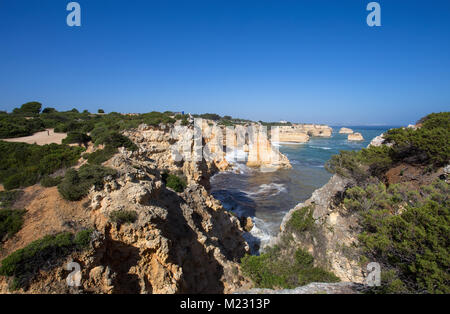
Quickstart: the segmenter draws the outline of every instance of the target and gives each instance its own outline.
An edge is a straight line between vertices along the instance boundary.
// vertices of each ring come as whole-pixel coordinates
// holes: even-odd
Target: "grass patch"
[[[76,250],[81,250],[86,249],[89,244],[92,230],[82,231],[75,235],[67,232],[54,235],[49,235],[33,242],[27,246],[14,252],[3,260],[0,269],[0,275],[14,278],[9,289],[16,290],[20,288],[26,288],[30,282],[39,271],[44,270],[48,270],[61,264],[62,260]]]

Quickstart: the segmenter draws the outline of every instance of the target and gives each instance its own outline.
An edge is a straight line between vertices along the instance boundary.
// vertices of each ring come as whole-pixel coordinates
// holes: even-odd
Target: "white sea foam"
[[[287,190],[284,184],[274,183],[271,183],[267,184],[263,184],[259,186],[258,190],[254,191],[242,191],[251,197],[257,197],[262,196],[266,197],[270,196],[274,196],[287,191]]]
[[[299,145],[303,145],[306,143],[290,142],[272,142],[272,145],[276,147],[278,147],[282,145],[295,145],[295,146]]]
[[[331,150],[331,148],[330,147],[318,146],[309,146],[312,148],[326,150]]]
[[[270,229],[268,223],[263,220],[256,217],[252,217],[253,222],[254,226],[250,232],[244,234],[244,239],[248,242],[250,247],[252,250],[251,254],[255,254],[269,244],[273,236],[269,231]]]

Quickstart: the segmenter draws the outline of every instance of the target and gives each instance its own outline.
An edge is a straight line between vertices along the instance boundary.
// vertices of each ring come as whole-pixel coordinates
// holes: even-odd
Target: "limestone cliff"
[[[125,132],[139,147],[139,151],[131,152],[123,149],[103,165],[117,170],[117,175],[105,178],[103,188],[93,187],[86,198],[78,202],[69,202],[62,199],[55,188],[48,189],[31,187],[19,204],[28,209],[23,230],[5,244],[1,257],[25,246],[38,237],[63,231],[75,232],[80,229],[91,228],[95,230],[89,251],[72,253],[65,261],[52,261],[52,265],[42,270],[21,293],[64,293],[71,292],[114,293],[229,293],[246,286],[249,282],[240,275],[239,260],[250,250],[243,237],[243,230],[238,219],[226,210],[208,192],[209,177],[219,169],[216,161],[209,162],[203,158],[198,161],[176,161],[171,153],[171,146],[180,139],[174,137],[169,126],[150,127],[143,125],[138,129]],[[189,186],[181,194],[166,187],[161,175],[164,170],[186,177]],[[66,277],[70,273],[64,269],[68,261],[75,261],[81,265],[82,280],[79,289],[74,290],[66,285]],[[136,222],[120,225],[110,219],[111,213],[123,210],[136,213]],[[0,291],[7,294],[9,278],[0,277]],[[62,209],[67,207],[67,214],[61,218],[61,209],[55,209],[57,202]],[[192,145],[187,140],[185,145]]]

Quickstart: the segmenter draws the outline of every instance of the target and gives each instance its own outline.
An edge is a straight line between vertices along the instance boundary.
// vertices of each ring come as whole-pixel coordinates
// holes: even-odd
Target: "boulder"
[[[361,133],[355,132],[357,133],[348,134],[348,140],[351,141],[363,141],[364,139]]]
[[[343,127],[339,130],[339,134],[351,134],[355,132],[351,129],[349,128]]]

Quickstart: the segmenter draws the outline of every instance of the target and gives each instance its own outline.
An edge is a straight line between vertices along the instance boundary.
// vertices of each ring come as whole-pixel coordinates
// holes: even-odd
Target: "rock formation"
[[[37,220],[31,216],[26,216],[25,227],[31,237],[12,240],[20,242],[22,248],[36,238],[34,231],[43,230],[42,237],[49,220],[54,222],[54,227],[49,232],[69,231],[74,232],[83,228],[91,228],[95,230],[90,250],[83,252],[75,252],[57,266],[39,273],[23,293],[70,293],[65,281],[68,273],[64,268],[65,262],[74,261],[81,265],[82,277],[80,292],[107,293],[229,293],[246,286],[249,282],[240,274],[239,261],[250,250],[244,238],[241,225],[250,231],[251,221],[241,222],[208,193],[209,179],[227,160],[176,160],[171,150],[174,143],[193,147],[191,139],[173,136],[173,126],[163,126],[153,127],[142,125],[137,129],[123,132],[140,147],[134,153],[121,148],[118,153],[103,165],[118,171],[117,176],[106,178],[102,189],[92,187],[88,197],[79,202],[69,202],[62,200],[55,188],[47,189],[41,188],[26,197],[21,205],[27,208],[35,199],[40,205],[33,217],[39,217],[43,211],[48,213],[46,220]],[[189,186],[181,193],[177,193],[164,185],[161,174],[164,170],[186,177]],[[51,209],[55,203],[44,200],[46,191],[51,191],[52,198],[58,199],[60,203],[75,205],[70,207],[70,218],[61,219],[51,218],[60,213]],[[134,212],[137,217],[135,222],[121,225],[110,220],[111,213],[124,210]],[[0,276],[0,292],[8,292],[8,279]],[[5,247],[20,249],[15,245],[6,243]],[[267,145],[265,140],[257,142]],[[36,221],[30,225],[30,218]]]
[[[363,141],[364,139],[361,133],[355,132],[357,133],[348,134],[348,140],[351,141]]]
[[[293,127],[284,126],[279,128],[279,138],[280,142],[302,143],[305,143],[309,141],[310,137],[307,133],[305,133],[302,131],[300,131],[294,127]]]
[[[344,127],[343,127],[339,130],[339,134],[352,134],[354,131],[352,129]]]
[[[358,229],[357,217],[348,212],[343,208],[335,205],[335,198],[340,197],[347,187],[353,184],[351,180],[335,175],[323,187],[314,191],[311,197],[303,203],[299,204],[288,212],[283,219],[281,226],[281,231],[277,238],[274,239],[271,244],[275,244],[280,241],[286,236],[292,236],[293,240],[296,245],[309,251],[313,256],[317,265],[331,271],[343,281],[347,282],[362,283],[364,279],[363,269],[360,267],[358,259],[359,255],[351,250],[352,244],[357,241]],[[313,216],[315,220],[315,227],[313,231],[300,235],[288,231],[286,224],[294,212],[308,206],[313,206]]]
[[[311,124],[293,124],[290,126],[279,126],[280,134],[280,141],[295,142],[307,142],[309,139],[309,137],[331,137],[333,131],[331,127],[325,125]]]

